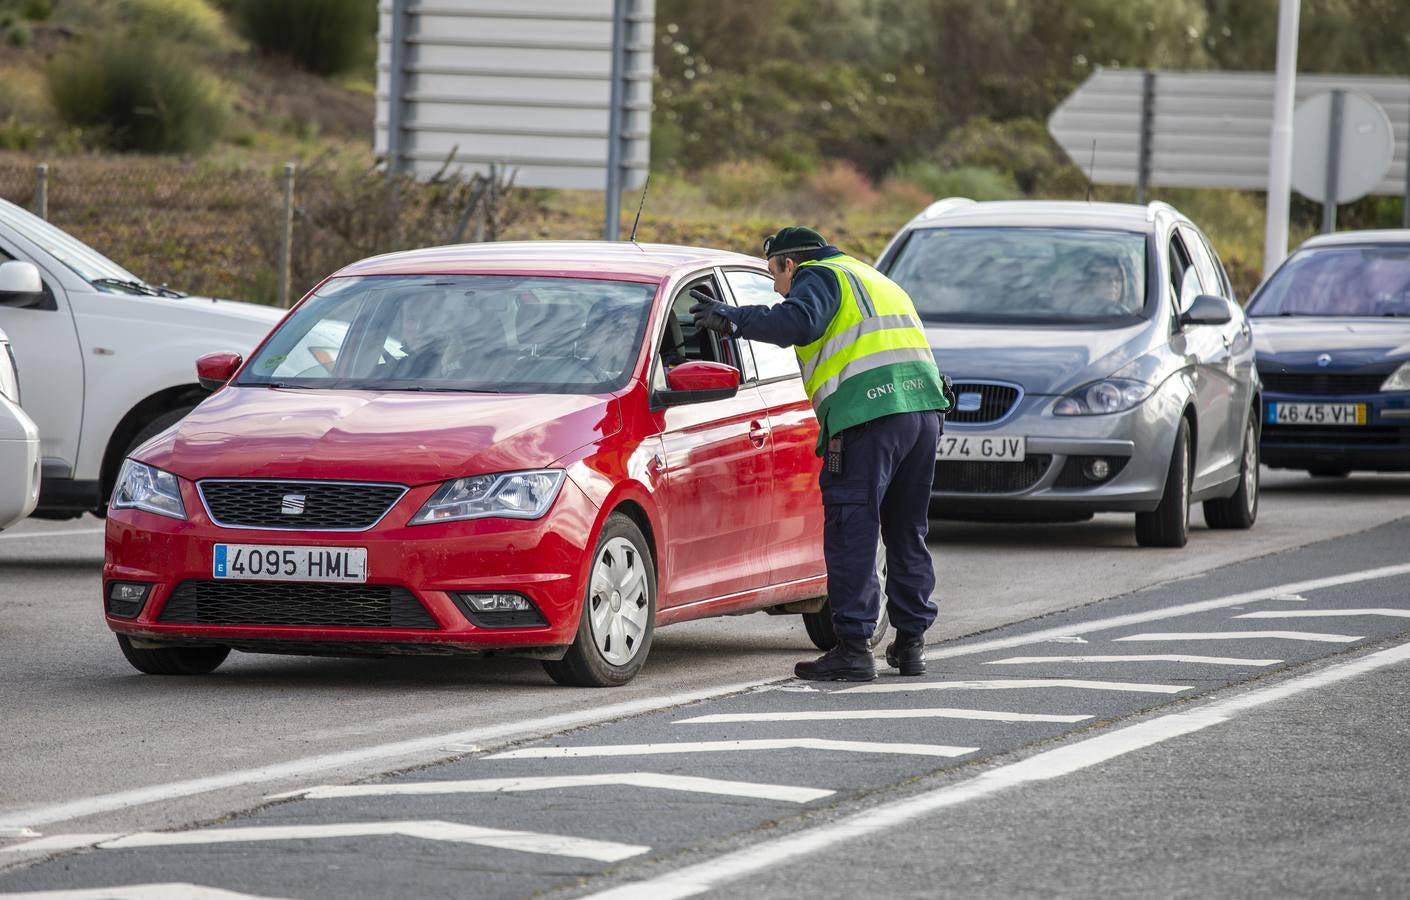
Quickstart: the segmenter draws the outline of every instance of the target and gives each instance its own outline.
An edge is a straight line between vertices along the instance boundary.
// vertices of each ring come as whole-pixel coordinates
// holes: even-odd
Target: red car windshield
[[[1299,316],[1354,317],[1410,316],[1410,245],[1314,248],[1298,252],[1278,270],[1250,301],[1247,314],[1254,317]]]
[[[510,393],[599,393],[624,386],[636,361],[655,286],[631,282],[534,276],[461,275],[457,276],[364,276],[332,279],[285,321],[241,374],[238,385],[381,390],[429,390]]]

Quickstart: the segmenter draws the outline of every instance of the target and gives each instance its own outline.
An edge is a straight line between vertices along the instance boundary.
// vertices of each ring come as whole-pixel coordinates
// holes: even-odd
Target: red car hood
[[[321,478],[424,484],[472,474],[547,467],[562,456],[621,428],[616,399],[606,396],[546,394],[473,395],[469,394],[314,390],[228,387],[207,400],[176,426],[146,444],[134,456],[147,463],[189,479],[222,477]]]

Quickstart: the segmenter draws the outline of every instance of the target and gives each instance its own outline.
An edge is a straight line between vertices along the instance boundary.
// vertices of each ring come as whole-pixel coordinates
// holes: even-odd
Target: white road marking
[[[70,889],[15,893],[0,893],[0,897],[10,900],[279,900],[279,898],[235,892],[205,886],[186,883],[160,883],[127,885],[97,888]]]
[[[268,799],[299,797],[306,799],[322,799],[375,796],[440,795],[444,794],[537,791],[590,786],[627,786],[800,803],[806,803],[834,794],[834,790],[725,780],[702,777],[643,772],[481,779],[467,780],[357,785],[329,785],[272,795]]]
[[[469,844],[530,853],[615,862],[647,852],[650,847],[552,834],[482,827],[435,820],[412,820],[408,821],[343,823],[321,825],[260,826],[203,829],[175,832],[142,832],[119,835],[88,835],[101,839],[78,844],[70,841],[68,848],[91,845],[106,850],[343,838],[399,836],[435,841]],[[0,850],[7,853],[55,849],[55,839],[47,838],[38,841],[6,847]]]
[[[641,744],[526,748],[489,755],[486,759],[533,759],[603,757],[747,751],[788,750],[800,749],[860,753],[912,755],[932,757],[957,757],[976,752],[980,748],[925,744],[882,742],[867,742],[806,738],[789,739],[755,739],[724,741],[655,743]]]
[[[897,682],[889,681],[867,684],[837,692],[842,694],[865,693],[896,693],[932,690],[992,690],[1050,688],[1064,688],[1143,693],[1172,694],[1190,690],[1191,686],[1071,679],[999,679],[993,680],[923,682]]]
[[[442,745],[510,740],[581,726],[779,684],[793,679],[764,678],[741,684],[728,685],[653,699],[649,698],[523,721],[366,747],[355,750],[305,757],[282,763],[78,799],[25,809],[9,809],[0,814],[0,828],[42,825],[177,798],[282,779],[302,779],[319,772],[410,756],[441,752]],[[945,659],[1034,644],[1053,639],[1140,624],[1304,592],[1410,574],[1410,562],[1305,581],[1293,582],[1238,594],[1049,629],[1008,637],[932,649],[926,652],[926,659]],[[1265,661],[1266,666],[1280,661]]]
[[[906,709],[784,711],[774,712],[711,714],[678,720],[674,724],[706,724],[764,722],[938,718],[1010,722],[1034,722],[1073,723],[1092,719],[1091,715],[1037,714],[951,708],[904,708]]]
[[[1359,608],[1355,609],[1333,609],[1321,610],[1309,609],[1260,611],[1233,616],[1237,619],[1258,618],[1309,618],[1355,616],[1369,616],[1410,618],[1410,610],[1391,608]]]
[[[1284,661],[1277,659],[1250,659],[1174,654],[1147,654],[1141,655],[1039,656],[1023,656],[987,661],[987,665],[1033,664],[1057,662],[1098,663],[1153,662],[1181,662],[1218,665],[1235,665],[1268,666],[1279,664]]]
[[[1410,642],[1306,675],[1244,693],[1183,713],[1175,713],[1096,735],[981,774],[975,778],[880,806],[834,822],[761,843],[668,873],[589,895],[591,900],[674,900],[717,889],[746,877],[839,845],[848,845],[875,834],[892,831],[915,819],[1023,784],[1064,776],[1158,743],[1234,719],[1236,714],[1388,666],[1410,662]]]
[[[1272,586],[1267,588],[1173,606],[1161,606],[1144,612],[1128,614],[1046,629],[1035,632],[948,647],[937,647],[926,652],[926,659],[932,660],[958,657],[1034,644],[1065,636],[1091,633],[1121,627],[1144,624],[1206,611],[1279,598],[1286,594],[1297,594],[1350,584],[1395,577],[1410,574],[1410,562],[1338,575]]]
[[[1173,642],[1213,640],[1270,639],[1333,643],[1351,643],[1363,639],[1362,636],[1307,632],[1281,631],[1248,631],[1246,632],[1182,632],[1148,633],[1117,637],[1112,640],[1119,642],[1129,641],[1134,642]]]
[[[105,527],[100,527],[30,532],[19,534],[0,534],[0,541],[13,541],[43,539],[59,537],[101,534],[105,533]]]
[[[6,810],[0,817],[0,827],[25,827],[41,825],[214,791],[286,779],[304,779],[315,773],[424,754],[445,756],[444,746],[522,739],[741,692],[762,685],[774,683],[777,679],[762,679],[755,681],[600,706],[586,705],[570,712],[450,733],[411,739],[351,750],[307,757],[271,765],[106,794],[96,795],[39,807]]]

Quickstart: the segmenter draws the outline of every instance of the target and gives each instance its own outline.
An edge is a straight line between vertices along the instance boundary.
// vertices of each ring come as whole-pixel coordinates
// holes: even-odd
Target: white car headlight
[[[442,485],[413,517],[410,525],[493,517],[535,519],[544,515],[555,500],[565,477],[563,470],[539,470],[474,476],[452,480]]]
[[[170,473],[129,459],[125,461],[119,475],[109,506],[115,509],[134,508],[182,520],[187,519],[177,477]]]
[[[1144,382],[1121,378],[1109,378],[1082,386],[1057,402],[1053,408],[1053,415],[1070,416],[1110,414],[1129,410],[1144,401],[1153,390],[1152,386]]]
[[[1396,371],[1391,374],[1381,386],[1380,391],[1410,391],[1410,362],[1405,362]]]

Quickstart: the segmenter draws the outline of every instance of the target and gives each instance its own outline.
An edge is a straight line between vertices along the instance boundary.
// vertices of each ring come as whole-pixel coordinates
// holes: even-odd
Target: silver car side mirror
[[[28,308],[42,305],[44,298],[44,287],[38,268],[32,263],[26,261],[12,260],[0,264],[0,306],[20,308]]]
[[[1204,294],[1194,298],[1189,307],[1180,317],[1181,324],[1214,325],[1228,324],[1233,318],[1229,300],[1217,296]]]

